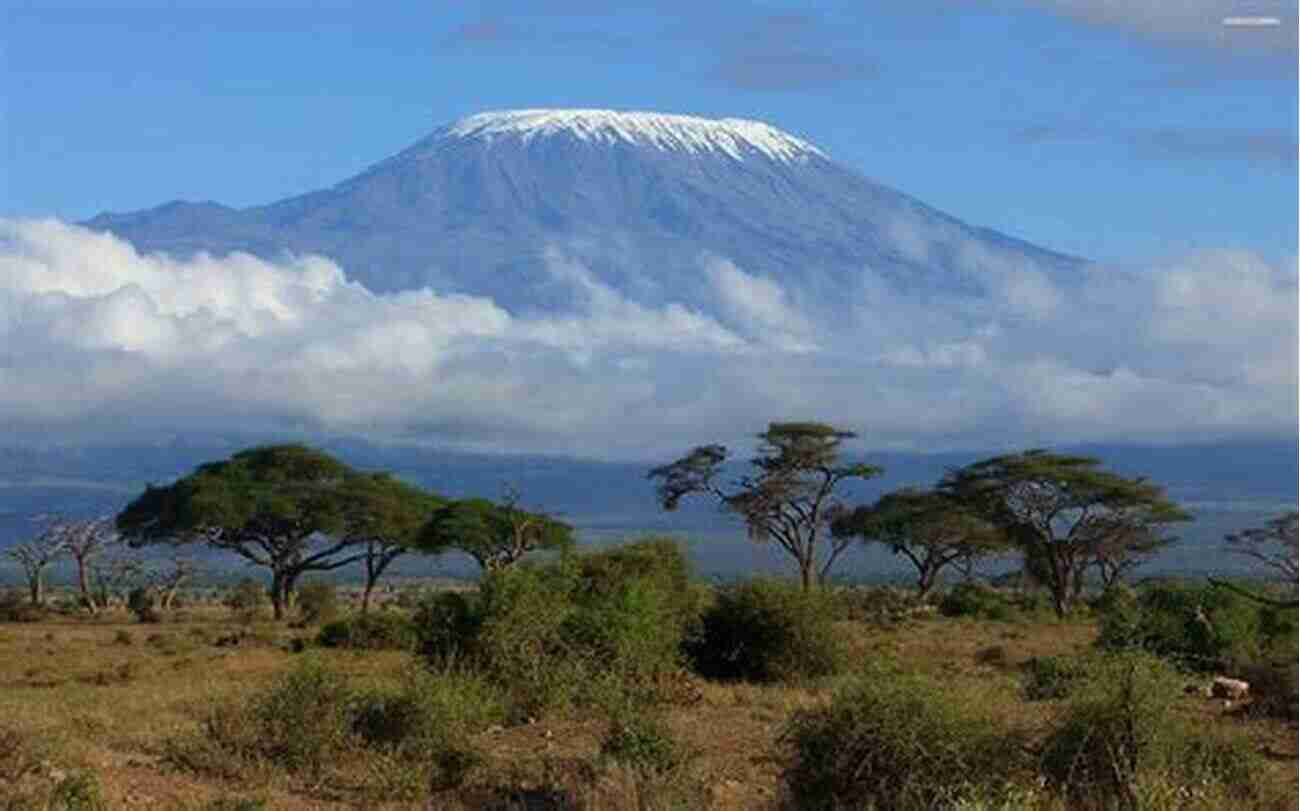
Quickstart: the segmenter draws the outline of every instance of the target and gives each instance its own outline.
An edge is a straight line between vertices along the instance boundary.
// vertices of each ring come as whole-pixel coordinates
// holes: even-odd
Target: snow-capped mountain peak
[[[759,121],[736,118],[712,119],[683,115],[591,109],[524,109],[484,112],[461,119],[446,129],[447,137],[480,139],[517,138],[527,143],[537,137],[566,133],[582,141],[608,143],[620,142],[694,154],[715,152],[741,161],[751,150],[774,160],[793,162],[826,156],[812,144]]]

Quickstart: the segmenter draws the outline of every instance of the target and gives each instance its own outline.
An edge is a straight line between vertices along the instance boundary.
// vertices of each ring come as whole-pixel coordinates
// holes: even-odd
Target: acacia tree
[[[6,550],[5,554],[15,560],[23,570],[29,589],[29,598],[31,605],[40,607],[45,602],[45,569],[68,553],[62,539],[48,528],[37,537]]]
[[[363,475],[321,451],[297,445],[255,447],[235,454],[230,459],[201,465],[191,474],[165,487],[150,487],[117,516],[117,527],[136,545],[162,542],[180,544],[199,542],[234,553],[254,565],[271,569],[270,592],[275,619],[283,618],[299,578],[306,572],[332,570],[365,559],[355,536],[343,535]]]
[[[1094,527],[1091,553],[1092,561],[1104,588],[1109,588],[1121,582],[1126,574],[1178,540],[1174,537],[1165,533],[1162,526],[1169,521],[1161,519],[1161,511],[1138,508],[1115,510],[1113,516],[1098,519]],[[1072,595],[1077,599],[1082,584]]]
[[[471,556],[485,572],[497,571],[512,566],[527,553],[537,550],[565,551],[574,545],[573,530],[571,526],[544,513],[524,510],[517,506],[517,498],[512,492],[499,504],[479,497],[449,502],[435,511],[418,536],[417,545],[422,551],[437,554],[452,549],[460,550]]]
[[[750,460],[754,473],[739,478],[729,489],[717,483],[729,453],[723,445],[698,446],[676,462],[652,469],[647,477],[657,481],[656,490],[659,502],[665,510],[675,510],[684,496],[700,494],[714,497],[723,508],[744,520],[750,539],[757,543],[773,542],[796,562],[802,587],[807,591],[825,579],[838,557],[854,542],[852,537],[838,538],[826,531],[831,520],[842,507],[833,495],[837,486],[850,479],[869,479],[882,473],[879,467],[863,464],[839,465],[840,446],[843,440],[857,437],[854,433],[816,422],[771,423],[761,435],[757,455]]]
[[[1300,534],[1297,529],[1300,522],[1300,512],[1290,510],[1269,521],[1265,526],[1251,528],[1224,535],[1228,551],[1251,558],[1272,570],[1294,594],[1300,586]],[[1295,608],[1300,600],[1277,600],[1253,593],[1227,582],[1211,579],[1211,584],[1234,591],[1255,601],[1281,607]]]
[[[119,537],[112,516],[102,516],[94,519],[82,520],[58,520],[48,530],[61,538],[64,546],[76,564],[78,585],[82,603],[91,614],[96,614],[104,605],[94,587],[92,572],[96,561]]]
[[[1080,594],[1086,569],[1096,563],[1097,550],[1105,544],[1119,544],[1141,532],[1157,532],[1167,524],[1191,520],[1191,516],[1165,497],[1163,489],[1143,478],[1129,479],[1100,468],[1101,461],[1093,457],[1058,454],[1039,449],[991,458],[947,473],[938,490],[960,502],[1004,532],[1024,554],[1028,568],[1050,591],[1057,614],[1064,617]]]
[[[884,495],[872,505],[862,505],[835,517],[831,525],[832,534],[838,538],[855,538],[867,543],[878,543],[888,547],[894,554],[904,556],[916,569],[918,595],[923,598],[930,592],[944,569],[951,567],[969,569],[976,559],[995,555],[1006,550],[1009,545],[1004,535],[994,526],[948,495],[931,490],[907,488]]]
[[[349,490],[349,501],[345,516],[344,535],[359,544],[365,577],[361,606],[362,613],[368,612],[373,590],[380,577],[397,558],[411,550],[423,527],[435,510],[443,503],[441,499],[384,473],[362,475]]]

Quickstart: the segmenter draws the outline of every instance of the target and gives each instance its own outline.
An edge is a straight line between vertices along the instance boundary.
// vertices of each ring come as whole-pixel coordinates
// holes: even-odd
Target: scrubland
[[[962,586],[923,604],[902,589],[827,587],[814,596],[769,580],[719,587],[690,582],[676,547],[656,542],[488,576],[477,592],[440,591],[360,618],[343,606],[316,612],[313,623],[272,623],[253,609],[192,602],[144,624],[119,607],[94,616],[52,613],[0,624],[0,809],[189,808],[792,809],[796,808],[957,809],[1283,809],[1296,808],[1295,613],[1272,614],[1197,586],[1124,591],[1059,620],[1032,594]],[[1213,699],[1203,692],[1218,673],[1252,678],[1249,699]],[[1198,607],[1209,623],[1173,622],[1184,603]]]

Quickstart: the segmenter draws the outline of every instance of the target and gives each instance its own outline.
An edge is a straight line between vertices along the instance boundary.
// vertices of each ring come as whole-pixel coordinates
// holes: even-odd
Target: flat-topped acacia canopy
[[[160,542],[180,544],[198,541],[229,551],[272,571],[271,598],[278,619],[303,572],[331,570],[367,558],[357,547],[378,540],[396,543],[405,541],[437,504],[437,498],[388,476],[360,472],[324,452],[301,445],[274,445],[242,450],[226,460],[200,465],[192,474],[164,487],[149,487],[117,516],[117,527],[135,546]]]

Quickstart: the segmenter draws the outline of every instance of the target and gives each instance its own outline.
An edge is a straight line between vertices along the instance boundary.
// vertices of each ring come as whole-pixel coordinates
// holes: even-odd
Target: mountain
[[[703,258],[724,257],[748,273],[780,280],[821,301],[835,302],[867,267],[889,281],[944,290],[979,290],[983,265],[1011,262],[1068,279],[1083,261],[965,223],[845,167],[806,141],[757,121],[595,110],[522,110],[481,113],[442,127],[402,152],[331,188],[240,210],[213,203],[174,202],[141,212],[99,215],[83,224],[120,235],[142,250],[182,255],[243,251],[270,258],[286,251],[323,254],[338,261],[349,275],[376,293],[430,286],[439,292],[488,295],[512,310],[547,310],[565,305],[571,286],[556,284],[549,266],[557,255],[579,261],[602,282],[647,305],[678,301],[707,305],[711,294]]]

